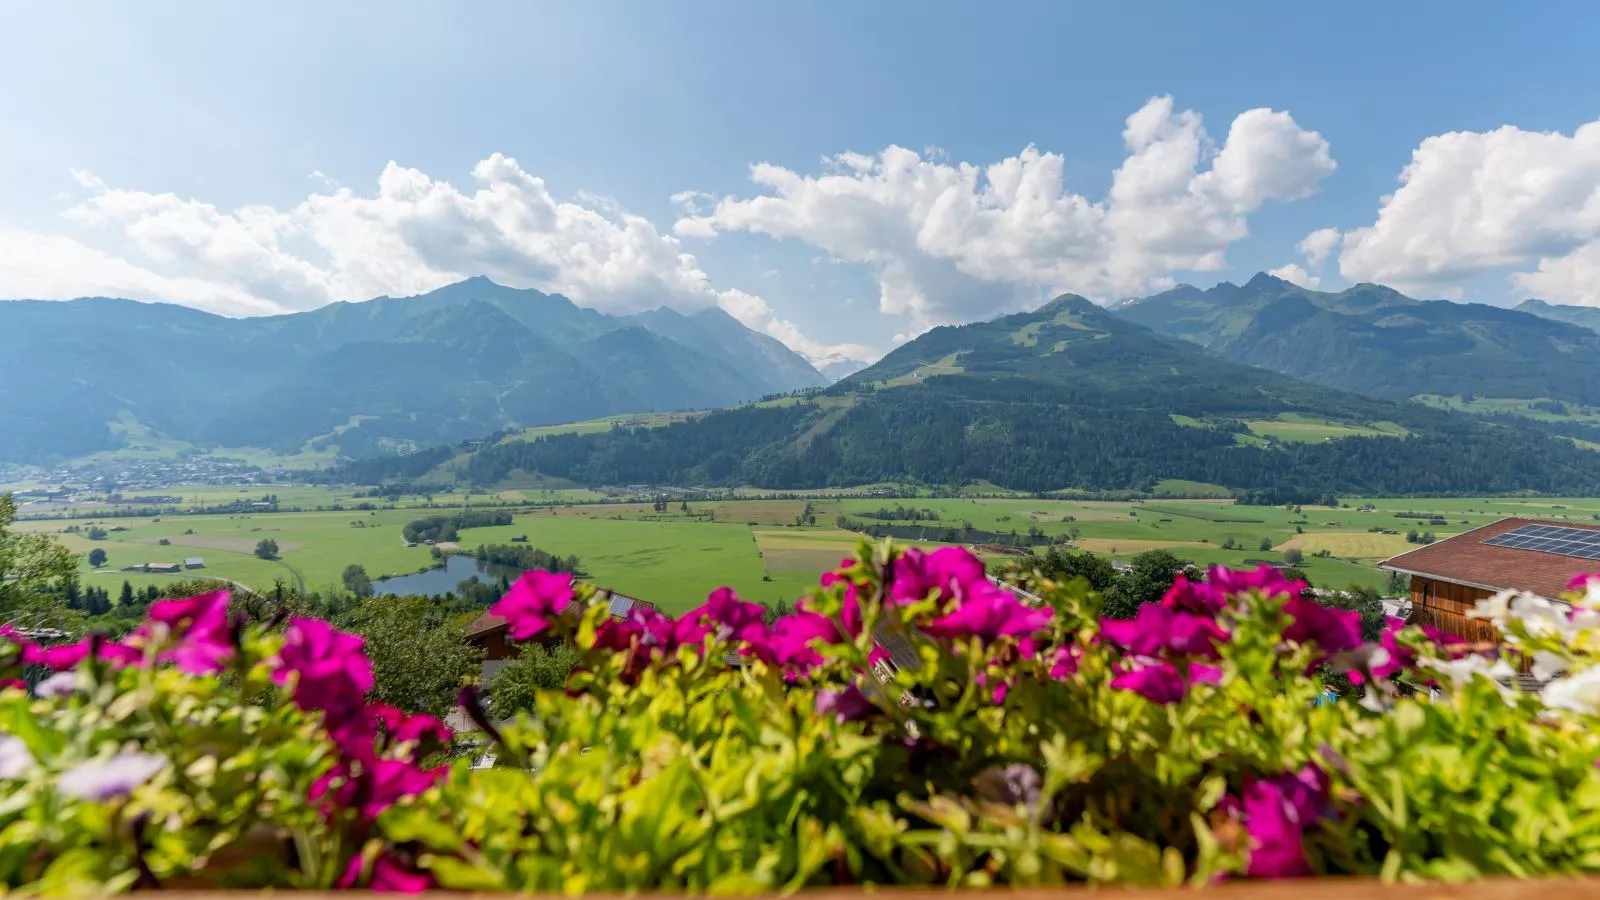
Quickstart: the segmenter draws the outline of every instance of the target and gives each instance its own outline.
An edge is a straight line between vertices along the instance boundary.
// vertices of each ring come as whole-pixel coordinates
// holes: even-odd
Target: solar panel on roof
[[[629,598],[612,594],[608,607],[608,613],[612,616],[620,618],[626,617],[632,607],[633,603]]]
[[[1600,531],[1552,525],[1526,525],[1480,541],[1486,545],[1527,550],[1585,559],[1600,559]]]

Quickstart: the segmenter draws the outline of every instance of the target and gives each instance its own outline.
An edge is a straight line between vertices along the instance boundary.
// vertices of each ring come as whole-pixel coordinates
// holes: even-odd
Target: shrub
[[[553,892],[656,890],[746,894],[836,883],[987,885],[1077,882],[1204,884],[1223,878],[1356,873],[1403,879],[1590,872],[1600,868],[1600,689],[1593,648],[1600,627],[1600,581],[1574,598],[1576,612],[1536,597],[1497,596],[1481,613],[1507,636],[1503,658],[1437,632],[1387,621],[1374,642],[1361,635],[1365,597],[1348,612],[1321,606],[1269,568],[1184,577],[1130,620],[1101,619],[1097,594],[1033,578],[1042,607],[988,580],[981,562],[955,547],[927,553],[864,546],[859,560],[823,577],[824,586],[769,626],[765,609],[722,590],[677,621],[640,608],[619,620],[568,574],[528,572],[495,607],[516,640],[571,644],[571,674],[526,679],[527,714],[496,725],[468,687],[461,703],[496,747],[494,769],[435,765],[445,735],[436,721],[365,701],[373,677],[359,638],[301,618],[281,631],[228,617],[226,594],[160,603],[128,639],[49,648],[0,639],[0,677],[16,677],[24,664],[62,669],[36,690],[0,689],[0,884],[34,893],[89,892],[161,885],[427,888]],[[1511,692],[1498,683],[1523,656],[1554,681],[1542,694]],[[1324,672],[1353,684],[1347,700],[1324,704]]]

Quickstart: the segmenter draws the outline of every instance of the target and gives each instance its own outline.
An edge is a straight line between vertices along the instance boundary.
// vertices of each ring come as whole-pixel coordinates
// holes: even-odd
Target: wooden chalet
[[[1467,617],[1478,601],[1505,590],[1521,591],[1557,600],[1575,574],[1600,571],[1600,525],[1585,525],[1510,517],[1385,560],[1379,568],[1410,576],[1411,622],[1433,626],[1475,642],[1497,640],[1497,632],[1488,622]]]

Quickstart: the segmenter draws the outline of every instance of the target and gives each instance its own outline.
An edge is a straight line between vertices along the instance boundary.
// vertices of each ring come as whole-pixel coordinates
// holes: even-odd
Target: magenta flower
[[[740,601],[731,588],[723,587],[713,592],[705,604],[686,613],[676,622],[674,638],[679,645],[701,645],[708,634],[715,634],[719,641],[733,641],[765,647],[768,639],[768,630],[763,620],[764,608],[758,604]]]
[[[1284,632],[1284,639],[1303,644],[1314,643],[1326,657],[1358,647],[1361,643],[1360,614],[1353,610],[1334,610],[1296,594],[1284,605],[1284,609],[1294,620]]]
[[[227,613],[230,596],[226,590],[184,599],[168,600],[153,604],[149,612],[149,621],[135,632],[134,637],[148,639],[151,631],[150,623],[161,623],[169,628],[176,646],[162,654],[161,659],[174,661],[182,672],[197,675],[211,674],[223,670],[225,661],[234,653],[233,637],[228,624]]]
[[[1223,594],[1231,596],[1256,591],[1268,596],[1299,596],[1307,587],[1304,582],[1286,580],[1278,569],[1267,565],[1262,565],[1253,571],[1235,570],[1214,566],[1209,569],[1208,582]]]
[[[980,587],[972,584],[953,611],[923,626],[924,633],[937,638],[958,639],[975,636],[985,643],[991,643],[1003,636],[1024,638],[1047,628],[1052,618],[1050,610],[1028,607],[1009,591],[995,586],[985,580]]]
[[[1184,610],[1201,615],[1214,616],[1227,606],[1227,596],[1214,583],[1194,583],[1189,581],[1187,577],[1180,573],[1174,577],[1173,585],[1164,596],[1160,605],[1165,609]]]
[[[571,573],[554,573],[542,570],[530,570],[523,574],[503,598],[491,607],[489,613],[508,620],[510,637],[516,640],[527,640],[549,628],[553,619],[565,613],[573,601],[572,578]]]
[[[1047,675],[1054,680],[1064,680],[1078,673],[1081,650],[1077,644],[1057,646]]]
[[[822,663],[824,657],[814,648],[814,643],[819,640],[825,643],[838,643],[842,639],[838,627],[832,619],[816,613],[798,612],[777,620],[773,627],[770,646],[773,657],[776,662],[789,668],[793,674],[803,674]]]
[[[1223,805],[1241,818],[1251,842],[1247,875],[1258,878],[1304,877],[1313,874],[1304,849],[1304,832],[1316,821],[1329,813],[1328,781],[1325,772],[1313,765],[1306,765],[1298,773],[1280,775],[1269,779],[1246,778],[1241,798],[1227,798]]]
[[[818,692],[816,699],[816,711],[819,715],[832,717],[840,724],[865,719],[877,711],[876,707],[856,685],[852,684],[842,689],[826,689]]]
[[[359,711],[365,695],[373,686],[372,666],[363,652],[364,640],[359,636],[338,631],[323,621],[298,617],[290,620],[273,679],[280,684],[288,683],[291,675],[295,676],[293,700],[302,708],[347,713]]]
[[[987,587],[994,587],[986,580],[983,563],[964,548],[945,547],[928,554],[918,548],[909,548],[895,560],[890,571],[892,576],[890,599],[900,604],[922,601],[935,591],[939,591],[947,604],[963,600],[971,589],[981,584]]]
[[[25,664],[41,665],[55,671],[62,671],[74,669],[89,656],[94,646],[99,643],[98,658],[118,667],[143,660],[143,653],[136,648],[91,635],[75,643],[47,648],[32,644],[25,644],[22,649],[22,659]]]
[[[1566,591],[1570,592],[1585,591],[1591,581],[1600,580],[1600,572],[1588,572],[1584,573],[1578,573],[1571,577],[1566,585]]]
[[[1102,620],[1101,632],[1109,640],[1137,655],[1157,656],[1167,652],[1183,655],[1216,657],[1218,644],[1226,641],[1230,635],[1211,618],[1179,608],[1153,604],[1142,605],[1134,620]]]
[[[1009,692],[1011,686],[1009,681],[999,678],[992,678],[986,673],[980,673],[973,678],[975,683],[981,687],[989,688],[992,702],[996,705],[1002,705]],[[990,687],[992,681],[994,686]]]
[[[378,758],[338,763],[314,783],[308,792],[309,799],[316,800],[326,796],[338,808],[354,808],[363,818],[371,820],[399,801],[422,793],[444,778],[448,771],[447,767],[421,769],[404,760]]]
[[[375,892],[389,892],[411,894],[422,893],[434,887],[435,883],[431,873],[417,871],[405,865],[391,853],[384,852],[373,862],[372,875],[366,887]],[[360,886],[363,857],[356,856],[337,885],[343,890]]]
[[[1156,704],[1169,705],[1181,701],[1186,694],[1187,686],[1176,666],[1169,663],[1150,663],[1134,669],[1122,671],[1114,676],[1110,684],[1111,688],[1131,691]]]

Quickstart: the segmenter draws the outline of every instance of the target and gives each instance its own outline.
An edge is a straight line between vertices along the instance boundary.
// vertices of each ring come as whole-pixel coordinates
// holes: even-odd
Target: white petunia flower
[[[1485,657],[1476,655],[1470,655],[1454,660],[1445,660],[1437,659],[1423,660],[1420,664],[1444,676],[1454,687],[1459,688],[1478,676],[1484,676],[1492,681],[1513,676],[1515,672],[1504,659],[1492,661]],[[1505,688],[1495,682],[1504,694]]]
[[[1577,673],[1572,676],[1555,680],[1543,689],[1542,698],[1547,707],[1566,710],[1593,715],[1600,714],[1600,665]]]
[[[1510,606],[1510,616],[1521,622],[1530,636],[1537,637],[1571,633],[1574,629],[1569,618],[1570,612],[1568,607],[1529,593],[1523,593],[1512,600]]]
[[[1533,654],[1531,674],[1539,681],[1546,681],[1566,673],[1569,667],[1568,661],[1559,655],[1546,651],[1538,651]]]
[[[98,760],[82,763],[62,773],[57,780],[57,788],[64,794],[82,799],[100,801],[127,794],[150,778],[168,764],[165,758],[150,754],[131,752],[123,753],[106,760]]]
[[[19,779],[35,767],[35,760],[25,743],[20,739],[8,734],[0,734],[0,780]]]
[[[1505,590],[1476,602],[1474,609],[1468,612],[1469,618],[1479,618],[1488,620],[1498,628],[1503,629],[1509,616],[1510,608],[1510,603],[1516,592],[1511,590]]]

